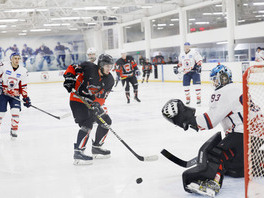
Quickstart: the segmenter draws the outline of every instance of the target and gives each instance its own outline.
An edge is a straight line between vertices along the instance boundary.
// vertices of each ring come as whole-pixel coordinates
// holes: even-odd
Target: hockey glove
[[[174,73],[177,75],[179,72],[178,68],[179,70],[179,67],[178,66],[174,66],[173,69]]]
[[[202,65],[197,65],[196,68],[197,73],[199,73],[200,74],[202,69],[201,66]]]
[[[184,105],[182,101],[178,99],[172,99],[166,103],[162,109],[162,114],[167,120],[180,127],[184,129],[185,131],[188,130],[189,126],[197,131],[198,131],[198,129],[195,116],[194,117],[196,109],[188,107]]]
[[[137,77],[141,75],[141,72],[139,70],[135,70],[135,76]]]
[[[24,103],[22,104],[28,108],[31,106],[31,102],[29,97],[24,97],[26,98],[23,98]]]
[[[94,102],[92,103],[91,104],[91,108],[95,116],[100,115],[100,117],[103,113],[104,115],[104,111],[100,104],[98,102]]]
[[[74,75],[70,73],[66,73],[68,74],[64,75],[65,80],[63,85],[69,93],[72,91],[73,88],[74,90],[75,86],[76,80]]]

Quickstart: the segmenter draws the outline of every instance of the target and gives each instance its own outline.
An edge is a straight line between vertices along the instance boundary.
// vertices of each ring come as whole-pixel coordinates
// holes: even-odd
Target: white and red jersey
[[[263,62],[264,60],[264,50],[260,50],[259,52],[256,52],[255,57],[255,61],[258,62]]]
[[[197,125],[200,130],[206,130],[211,129],[221,123],[222,127],[226,134],[234,132],[243,133],[243,114],[242,89],[241,85],[237,85],[233,83],[230,83],[221,88],[217,90],[211,95],[210,106],[208,111],[196,117]]]
[[[193,69],[195,65],[202,65],[202,61],[203,59],[201,55],[196,51],[191,49],[188,53],[182,52],[180,54],[178,58],[179,60],[179,64],[177,65],[181,66],[184,73],[185,74],[189,72]]]
[[[3,91],[5,93],[12,96],[19,96],[20,94],[24,97],[27,97],[27,84],[26,80],[27,76],[27,69],[23,67],[19,66],[18,68],[14,70],[14,68],[12,67],[10,62],[6,62],[6,63],[1,64],[0,69],[0,83],[2,83]]]

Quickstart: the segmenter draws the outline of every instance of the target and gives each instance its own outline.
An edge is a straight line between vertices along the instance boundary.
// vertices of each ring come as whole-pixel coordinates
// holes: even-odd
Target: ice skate
[[[92,147],[92,153],[94,158],[97,159],[105,159],[110,158],[111,154],[110,156],[111,153],[110,150],[103,149],[102,146],[101,146],[97,145],[99,146],[93,144]]]
[[[74,146],[74,154],[73,159],[74,157],[74,163],[72,164],[77,165],[88,165],[93,163],[93,157],[89,156],[88,156],[84,154],[83,153],[85,149],[86,148],[78,149],[80,148],[75,148],[77,147],[75,143]]]
[[[11,139],[15,140],[18,136],[17,134],[17,130],[10,130]]]
[[[199,181],[190,183],[187,187],[192,193],[194,193],[210,197],[215,197],[216,194],[219,193],[220,188],[220,184],[217,182],[213,180],[200,181],[199,179]]]
[[[190,104],[190,100],[186,100],[186,105],[189,105]]]
[[[201,107],[201,100],[197,100],[197,106],[200,107]]]
[[[141,102],[141,101],[136,95],[134,98],[137,102]]]

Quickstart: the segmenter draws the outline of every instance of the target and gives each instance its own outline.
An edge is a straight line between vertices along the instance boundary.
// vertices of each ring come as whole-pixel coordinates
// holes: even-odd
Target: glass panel
[[[153,58],[159,55],[162,55],[164,58],[165,63],[169,64],[178,63],[178,57],[180,53],[180,47],[169,47],[167,48],[161,48],[151,49],[150,54],[151,52],[151,60],[153,60]]]
[[[126,26],[123,28],[124,34],[124,42],[127,43],[138,41],[144,40],[145,38],[144,32],[144,28],[142,26],[141,28],[141,23],[139,23],[135,24]]]
[[[179,33],[179,14],[174,14],[176,15],[172,15],[164,17],[151,20],[151,37],[154,38],[166,37],[167,36],[178,35]]]
[[[255,1],[241,0],[236,0],[236,5],[237,25],[241,25],[246,24],[259,22],[264,21],[264,1],[262,0]]]
[[[203,31],[220,28],[226,27],[226,18],[225,13],[222,12],[222,5],[220,4],[214,4],[209,6],[198,8],[199,9],[187,10],[188,31],[189,33]]]

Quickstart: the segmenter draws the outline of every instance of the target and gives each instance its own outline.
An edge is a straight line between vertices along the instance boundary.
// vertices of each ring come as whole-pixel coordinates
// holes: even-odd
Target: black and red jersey
[[[132,56],[126,56],[126,59],[120,58],[116,61],[115,65],[117,69],[116,68],[116,72],[119,72],[120,74],[121,79],[126,79],[124,78],[132,77],[134,75],[134,71],[137,70],[138,70],[137,65],[137,64]]]
[[[142,71],[151,71],[152,69],[152,63],[148,62],[145,62],[142,68]]]
[[[73,65],[69,66],[65,72],[64,75],[70,73],[76,76],[77,77],[75,86],[75,90],[78,90],[79,86],[83,83],[87,86],[88,90],[92,93],[91,101],[100,103],[102,106],[104,103],[106,98],[110,92],[114,84],[114,79],[111,73],[108,74],[110,75],[105,75],[101,76],[99,73],[99,67],[93,63],[91,62],[84,62],[77,66]],[[82,101],[77,97],[75,93],[71,93],[70,98],[71,101],[77,101],[82,103]]]

